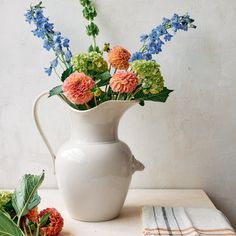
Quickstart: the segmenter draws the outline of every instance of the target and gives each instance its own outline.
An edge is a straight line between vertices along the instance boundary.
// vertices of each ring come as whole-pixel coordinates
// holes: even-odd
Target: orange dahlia
[[[43,215],[48,214],[49,214],[49,224],[46,226],[42,226],[40,229],[41,235],[44,236],[44,235],[51,236],[57,236],[61,231],[63,227],[64,221],[60,213],[54,208],[49,208],[42,210],[39,214],[40,219]]]
[[[131,54],[130,55],[129,51],[124,48],[119,46],[115,46],[109,51],[108,56],[108,60],[109,62],[112,66],[113,67],[117,69],[128,69],[129,65],[128,62],[130,58]]]
[[[35,207],[31,209],[26,216],[31,222],[36,223],[38,222],[38,209],[39,208]]]
[[[136,75],[132,72],[124,71],[117,71],[112,77],[110,81],[110,86],[112,90],[112,91],[117,92],[126,93],[130,93],[134,91],[138,83],[138,79]]]
[[[81,72],[82,73],[75,72],[70,75],[70,76],[66,78],[62,86],[62,89],[65,96],[71,101],[76,104],[83,104],[88,102],[93,96],[91,90],[95,85],[95,81],[90,77]]]

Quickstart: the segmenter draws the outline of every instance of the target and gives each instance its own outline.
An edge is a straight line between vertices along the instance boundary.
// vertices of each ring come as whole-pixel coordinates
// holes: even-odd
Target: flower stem
[[[129,97],[127,97],[127,100],[131,100],[133,97],[134,99],[134,97],[141,89],[141,87],[140,87],[137,89],[136,90],[132,95],[131,93]]]
[[[93,46],[95,52],[96,50],[96,46],[97,48],[96,41],[96,37],[93,35],[92,39],[93,37]]]
[[[57,72],[55,68],[53,68],[54,72],[61,81],[61,78]]]
[[[86,103],[85,102],[85,107],[88,109],[90,109],[89,105]]]
[[[30,226],[28,226],[29,234],[31,236],[32,236],[32,232]]]
[[[120,92],[119,92],[117,96],[116,100],[119,100]]]
[[[39,230],[40,224],[38,222],[36,232],[36,236],[39,236]]]
[[[96,107],[98,105],[97,101],[96,96],[94,96],[94,100]]]

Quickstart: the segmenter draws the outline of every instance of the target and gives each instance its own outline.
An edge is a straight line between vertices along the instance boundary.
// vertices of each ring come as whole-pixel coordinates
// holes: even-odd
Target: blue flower
[[[155,29],[158,36],[159,37],[166,34],[167,32],[166,28],[164,27],[166,26],[161,25],[159,26],[157,26],[156,29]]]
[[[34,35],[35,36],[39,38],[44,38],[45,33],[44,30],[38,28],[34,30],[32,30],[32,31]]]
[[[54,24],[53,23],[45,22],[43,26],[46,32],[47,31],[52,31],[54,27]]]
[[[172,40],[170,39],[174,36],[168,33],[164,36],[164,39],[166,42]]]
[[[51,64],[50,62],[52,68],[56,68],[58,64],[58,59],[56,57],[52,62],[51,60]]]
[[[170,22],[170,20],[164,17],[163,20],[162,25],[165,26],[169,24]]]
[[[144,42],[148,37],[148,35],[146,34],[144,34],[140,36],[140,42]]]
[[[45,73],[49,76],[51,76],[52,71],[52,67],[48,67],[50,68],[44,68]]]
[[[62,57],[63,61],[65,61],[65,66],[68,67],[70,59],[72,55],[70,51],[69,50],[69,39],[62,37],[61,33],[54,30],[54,24],[48,21],[50,19],[44,16],[43,7],[41,6],[41,2],[35,6],[32,6],[25,14],[25,18],[28,23],[32,23],[32,21],[35,25],[35,29],[32,30],[33,34],[37,37],[43,39],[43,46],[46,50],[50,51],[52,49],[55,53],[57,58],[53,60],[50,64],[51,65],[49,68],[45,68],[45,72],[50,76],[52,72],[52,69],[57,67],[58,63],[58,56]],[[63,47],[67,49],[63,50]]]
[[[45,38],[44,42],[43,47],[47,50],[49,51],[52,47],[52,46],[47,38],[46,40]]]
[[[56,53],[56,54],[60,54],[62,51],[62,47],[60,43],[56,43],[54,49]]]
[[[53,38],[54,43],[57,44],[55,43],[60,44],[61,44],[62,36],[61,38],[61,33],[59,32],[55,32]]]
[[[33,12],[30,10],[26,10],[28,11],[24,14],[26,22],[27,22],[31,24],[31,23],[33,19]]]
[[[151,60],[152,60],[152,55],[149,53],[144,53],[143,55],[143,59],[148,60],[146,61]]]
[[[71,51],[69,50],[68,49],[65,53],[65,58],[66,62],[70,62],[72,55]]]
[[[69,48],[69,44],[70,40],[68,38],[64,38],[63,43],[63,47],[68,48]]]
[[[129,62],[136,61],[134,60],[139,60],[143,59],[143,54],[140,52],[136,52],[132,54],[130,60],[129,58]]]
[[[172,30],[173,33],[177,32],[178,30],[182,30],[186,31],[190,28],[196,28],[196,26],[192,24],[195,21],[187,14],[180,16],[176,14],[175,14],[170,18],[172,19],[163,18],[162,23],[163,24],[159,25],[152,29],[150,33],[141,35],[140,40],[142,42],[144,42],[144,44],[141,48],[141,52],[136,52],[132,54],[130,61],[138,60],[143,59],[148,60],[152,60],[152,55],[157,54],[159,54],[162,50],[162,45],[164,45],[164,42],[170,41],[173,36],[169,31]]]

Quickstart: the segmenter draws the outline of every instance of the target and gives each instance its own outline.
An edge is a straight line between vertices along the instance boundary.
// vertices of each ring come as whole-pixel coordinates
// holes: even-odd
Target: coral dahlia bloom
[[[130,55],[129,51],[124,48],[119,46],[115,46],[109,51],[108,56],[108,60],[109,62],[114,68],[119,69],[128,69],[129,65],[128,62],[130,58],[131,54]]]
[[[62,89],[65,96],[71,101],[76,104],[83,104],[88,102],[93,96],[91,90],[95,85],[95,81],[90,77],[81,72],[82,73],[75,72],[70,75],[70,76],[66,78],[62,86]]]
[[[134,91],[138,83],[138,79],[136,75],[132,72],[124,71],[117,71],[112,77],[110,81],[110,86],[112,90],[112,91],[117,92],[126,93],[130,93]]]
[[[60,213],[54,208],[46,208],[39,213],[39,215],[40,219],[43,215],[48,214],[49,214],[49,223],[47,226],[43,226],[40,228],[41,234],[43,236],[45,235],[50,236],[57,236],[61,231],[63,227],[64,221]]]
[[[35,207],[31,209],[26,216],[31,222],[36,223],[38,222],[38,209],[39,208]]]

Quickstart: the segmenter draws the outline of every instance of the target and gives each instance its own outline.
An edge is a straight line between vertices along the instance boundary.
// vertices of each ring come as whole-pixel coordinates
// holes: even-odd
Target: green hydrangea
[[[100,53],[96,52],[91,52],[87,53],[80,53],[72,57],[71,62],[74,70],[80,72],[82,72],[86,74],[91,76],[102,73],[108,71],[108,65],[106,61],[105,61]]]
[[[1,192],[0,193],[0,209],[3,209],[6,204],[10,201],[12,197],[12,193],[8,191],[3,191]]]
[[[136,60],[131,63],[130,62],[131,70],[135,73],[136,73],[139,79],[139,82],[141,85],[145,94],[151,93],[152,94],[157,94],[163,90],[164,86],[164,80],[160,70],[160,65],[154,61],[138,60]]]

